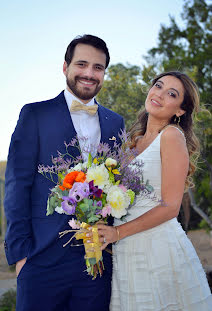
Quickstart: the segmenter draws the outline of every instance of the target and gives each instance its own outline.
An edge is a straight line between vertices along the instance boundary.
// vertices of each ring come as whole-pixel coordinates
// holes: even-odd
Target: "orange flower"
[[[78,175],[76,176],[75,181],[78,182],[84,182],[86,178],[86,176],[84,172],[80,171]]]
[[[66,175],[63,181],[63,185],[58,187],[62,190],[68,189],[71,189],[75,181],[78,182],[84,182],[86,178],[86,176],[84,172],[80,171],[81,172],[75,171],[72,172]]]

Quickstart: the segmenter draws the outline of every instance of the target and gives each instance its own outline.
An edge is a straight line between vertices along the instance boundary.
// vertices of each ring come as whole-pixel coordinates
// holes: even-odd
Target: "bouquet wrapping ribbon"
[[[82,231],[76,232],[75,237],[78,240],[83,240],[83,242],[85,249],[85,258],[88,259],[95,258],[97,263],[101,260],[102,256],[102,252],[100,248],[102,245],[103,244],[99,242],[99,238],[97,225],[94,225],[92,226],[84,222],[80,226],[82,229],[86,229],[85,231],[83,230],[83,233]],[[90,240],[90,237],[87,237],[86,234],[88,232],[88,228],[92,227],[93,241],[93,243],[89,243],[86,241]]]
[[[78,240],[82,238],[85,249],[85,258],[88,259],[95,258],[97,263],[101,260],[102,256],[102,252],[100,248],[101,248],[102,243],[100,243],[98,233],[98,229],[96,224],[92,226],[84,222],[81,225],[81,229],[86,229],[84,232],[84,230],[80,232],[80,231],[75,234],[75,238]],[[86,234],[89,231],[87,230],[91,227],[92,228],[93,240],[93,241],[91,244],[89,241],[89,243],[86,241],[90,240],[90,237],[87,237]]]
[[[60,237],[64,236],[66,234],[71,232],[75,232],[75,234],[71,237],[67,243],[63,245],[64,247],[71,242],[72,239],[75,238],[78,240],[82,239],[83,241],[84,246],[85,250],[85,261],[87,269],[88,274],[93,276],[93,279],[95,279],[99,273],[101,277],[102,276],[104,268],[103,261],[102,252],[101,248],[102,244],[99,240],[97,224],[96,224],[92,226],[84,222],[82,222],[80,226],[80,229],[74,230],[66,230],[62,232],[59,233]],[[91,237],[88,237],[85,235],[89,232],[89,228],[92,228],[92,237],[93,242],[91,243],[87,241],[91,239]]]

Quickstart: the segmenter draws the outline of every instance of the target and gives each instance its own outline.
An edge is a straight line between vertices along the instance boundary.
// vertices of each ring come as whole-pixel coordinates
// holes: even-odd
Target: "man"
[[[109,63],[110,56],[105,42],[99,38],[91,35],[85,35],[76,38],[70,43],[66,51],[63,69],[67,82],[67,89],[60,93],[56,98],[42,102],[25,105],[22,109],[16,128],[12,136],[10,147],[6,172],[5,195],[5,211],[7,219],[7,231],[5,241],[5,250],[9,265],[16,263],[17,279],[17,311],[70,311],[74,310],[99,311],[109,310],[111,275],[111,255],[103,251],[105,270],[102,277],[97,277],[95,281],[85,272],[84,251],[83,246],[69,246],[63,247],[66,238],[58,239],[58,233],[67,229],[69,216],[55,213],[50,216],[46,216],[46,205],[49,189],[53,187],[52,183],[39,174],[37,169],[39,164],[51,165],[51,156],[57,156],[57,150],[65,154],[64,141],[69,142],[77,133],[80,138],[87,137],[87,147],[97,145],[100,141],[107,143],[112,147],[114,142],[109,139],[114,136],[119,143],[118,133],[125,126],[122,117],[98,104],[94,98],[102,87],[105,70]],[[74,104],[76,100],[82,104],[82,110],[76,111]],[[91,108],[93,114],[85,110],[86,106]],[[83,139],[79,138],[79,142],[82,147]],[[73,156],[77,156],[77,152],[73,150]],[[84,159],[88,156],[84,153]]]

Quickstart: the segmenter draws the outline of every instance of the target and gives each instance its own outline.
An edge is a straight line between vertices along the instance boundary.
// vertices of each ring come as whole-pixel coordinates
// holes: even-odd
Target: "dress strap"
[[[172,127],[177,129],[184,137],[185,139],[185,136],[183,130],[179,129],[177,126],[173,125],[169,124],[171,125],[167,125],[163,130],[161,130],[160,134],[162,134],[168,127]]]

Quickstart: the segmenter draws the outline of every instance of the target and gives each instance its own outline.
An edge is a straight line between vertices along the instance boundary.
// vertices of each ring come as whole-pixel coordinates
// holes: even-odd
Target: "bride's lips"
[[[162,107],[162,105],[157,101],[153,99],[151,99],[151,104],[154,106],[158,107]]]

